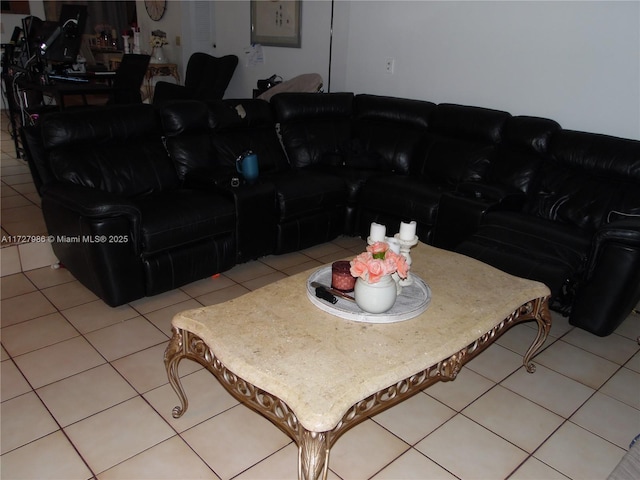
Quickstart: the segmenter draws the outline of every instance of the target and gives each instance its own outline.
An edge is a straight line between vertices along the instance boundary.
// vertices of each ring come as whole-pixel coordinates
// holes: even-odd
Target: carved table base
[[[521,322],[535,320],[538,325],[537,336],[523,358],[523,365],[531,374],[536,370],[530,360],[542,346],[550,331],[551,323],[547,298],[538,298],[523,305],[488,332],[466,347],[445,359],[354,404],[344,415],[339,423],[331,431],[319,432],[309,431],[300,424],[295,414],[286,403],[275,396],[249,383],[228,370],[201,338],[188,331],[174,327],[172,339],[166,350],[164,359],[170,383],[180,399],[181,405],[174,408],[172,413],[174,418],[182,416],[188,407],[188,402],[178,374],[178,364],[184,357],[198,362],[211,372],[234,397],[270,420],[292,438],[298,446],[298,476],[300,480],[327,479],[330,449],[338,438],[349,429],[373,415],[400,402],[437,382],[455,379],[462,366],[480,353],[511,327]]]

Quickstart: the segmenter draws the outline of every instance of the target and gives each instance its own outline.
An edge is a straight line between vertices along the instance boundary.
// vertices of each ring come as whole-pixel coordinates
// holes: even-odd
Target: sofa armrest
[[[586,270],[587,279],[593,275],[600,257],[605,249],[609,248],[616,247],[631,251],[637,251],[640,256],[640,218],[636,219],[627,219],[614,221],[603,226],[596,232],[593,238],[589,263]]]
[[[477,230],[485,213],[489,208],[491,203],[482,198],[477,198],[473,196],[466,196],[456,192],[447,192],[442,195],[439,202],[437,216],[433,236],[433,245],[437,247],[452,250]]]
[[[243,262],[274,253],[275,248],[276,228],[277,223],[276,214],[276,187],[266,176],[262,176],[254,183],[245,182],[241,175],[233,169],[226,167],[217,168],[201,168],[188,172],[185,178],[185,188],[213,190],[234,201],[236,214],[236,258],[237,262]]]
[[[457,193],[460,195],[477,199],[490,204],[492,209],[509,210],[517,211],[521,210],[527,197],[522,191],[509,187],[500,185],[475,182],[465,182],[458,185]]]
[[[62,209],[88,219],[95,219],[119,217],[124,217],[129,221],[133,245],[138,251],[138,242],[141,225],[141,214],[137,206],[127,199],[98,189],[84,187],[79,185],[57,183],[47,186],[42,193],[42,203],[47,205],[47,210]],[[48,222],[48,228],[52,227]]]
[[[601,227],[594,236],[585,275],[576,292],[569,323],[601,336],[609,335],[625,320],[640,299],[640,220],[631,219],[612,222]]]
[[[231,168],[227,167],[219,167],[217,168],[198,168],[190,171],[185,175],[184,184],[185,188],[204,189],[210,189],[213,187],[222,187],[223,189],[234,186],[232,183],[235,179],[239,182],[243,182],[241,175]]]
[[[43,194],[48,200],[56,203],[62,207],[87,217],[99,217],[119,215],[129,216],[133,220],[138,221],[140,213],[137,207],[127,199],[104,191],[71,184],[57,184],[47,186]]]
[[[237,262],[244,262],[275,253],[276,227],[277,223],[276,210],[276,189],[273,183],[265,179],[250,184],[244,183],[238,186],[223,185],[216,187],[218,191],[234,199],[236,214],[236,232]]]
[[[477,231],[486,212],[496,210],[520,211],[524,201],[524,194],[518,190],[498,185],[493,185],[471,182],[460,183],[457,191],[444,193],[439,201],[437,218],[433,236],[433,245],[445,249],[453,249],[471,235]]]
[[[52,247],[58,259],[80,282],[111,306],[117,306],[146,295],[144,274],[140,259],[141,246],[140,241],[141,217],[138,208],[125,198],[95,189],[69,184],[47,185],[42,197],[42,209],[48,232],[54,239]]]

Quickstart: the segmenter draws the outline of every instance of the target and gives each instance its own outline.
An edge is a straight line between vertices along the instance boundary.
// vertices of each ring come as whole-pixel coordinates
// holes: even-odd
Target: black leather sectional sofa
[[[640,141],[561,129],[555,121],[477,107],[349,93],[319,94],[284,93],[268,102],[250,99],[201,102],[192,100],[51,114],[23,132],[34,179],[40,193],[45,220],[58,258],[78,279],[111,306],[172,289],[261,256],[295,251],[330,240],[341,234],[367,236],[372,220],[386,224],[389,231],[397,231],[402,220],[417,220],[420,241],[467,254],[514,274],[546,282],[553,292],[552,308],[565,313],[572,324],[601,336],[610,335],[640,300]],[[260,181],[236,186],[235,160],[248,149],[259,155]]]

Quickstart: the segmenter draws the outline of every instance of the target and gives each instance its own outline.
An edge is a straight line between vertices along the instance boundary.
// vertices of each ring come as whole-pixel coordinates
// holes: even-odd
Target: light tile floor
[[[34,260],[26,247],[15,255],[11,247],[3,248],[1,287],[1,478],[6,479],[294,479],[297,474],[295,445],[279,429],[232,398],[209,373],[193,362],[182,362],[181,375],[191,403],[183,419],[172,419],[170,410],[179,402],[168,384],[162,356],[169,339],[171,317],[178,311],[225,301],[283,277],[359,251],[364,244],[360,239],[340,238],[335,241],[289,255],[272,256],[238,266],[220,276],[195,282],[173,291],[116,308],[107,307],[63,269],[49,268],[46,254]],[[603,339],[571,327],[565,319],[555,314],[551,336],[537,359],[537,373],[527,374],[521,366],[521,357],[536,333],[530,324],[516,326],[465,368],[455,381],[436,385],[348,431],[332,449],[329,479],[605,479],[640,431],[640,315],[633,313],[614,334]],[[38,198],[24,163],[16,158],[3,118],[1,170],[3,235],[44,233]]]

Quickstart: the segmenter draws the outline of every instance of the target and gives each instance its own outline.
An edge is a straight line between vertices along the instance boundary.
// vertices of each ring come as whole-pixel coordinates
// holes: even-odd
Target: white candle
[[[370,229],[370,239],[375,242],[384,241],[386,233],[386,226],[382,225],[372,221]]]
[[[409,241],[414,239],[416,234],[416,221],[412,221],[408,223],[404,222],[401,222],[400,227],[399,236],[401,240]]]
[[[389,245],[390,250],[397,254],[400,254],[400,244],[397,239],[393,238],[387,238],[387,242]]]

